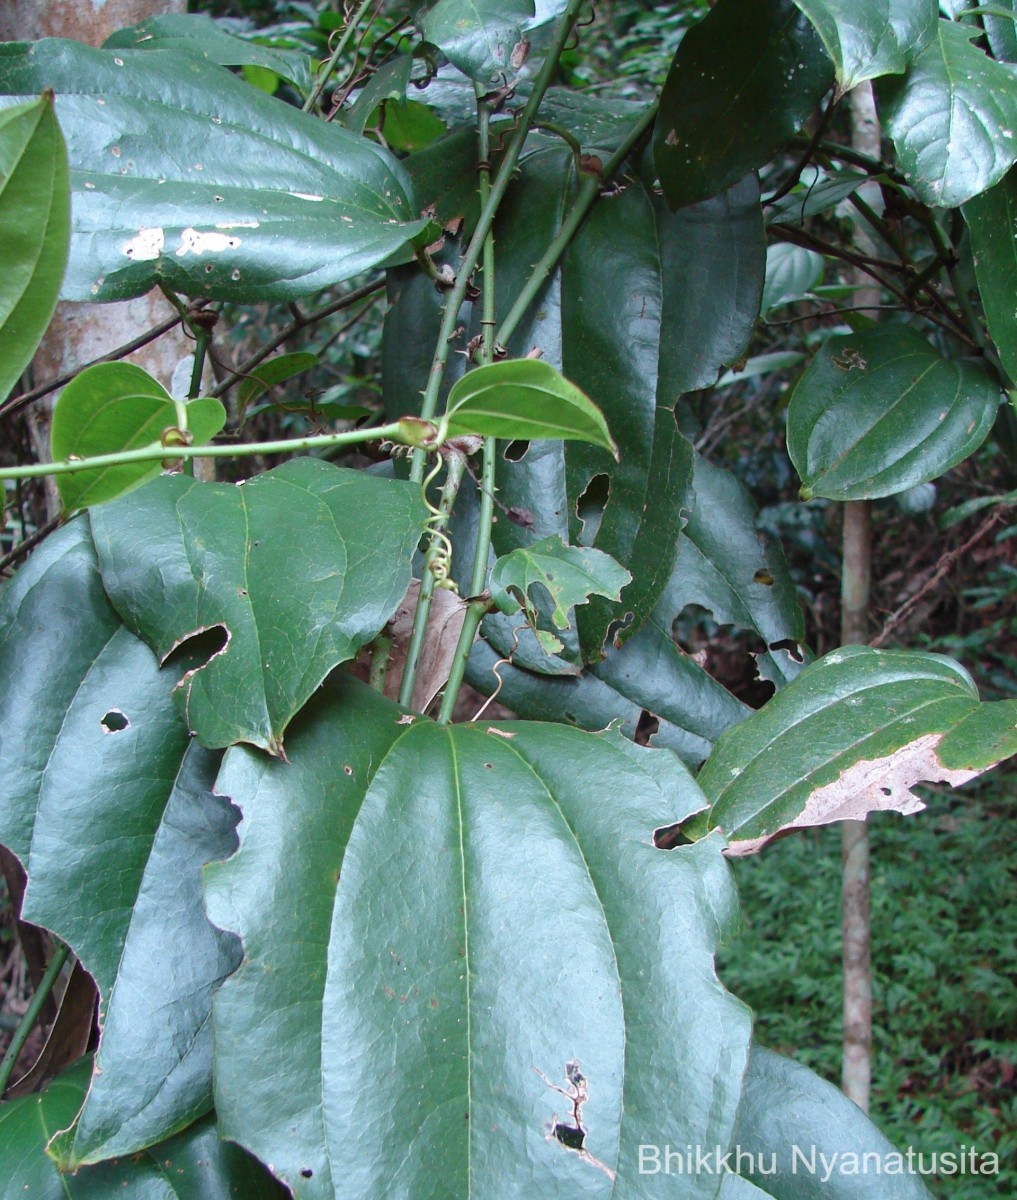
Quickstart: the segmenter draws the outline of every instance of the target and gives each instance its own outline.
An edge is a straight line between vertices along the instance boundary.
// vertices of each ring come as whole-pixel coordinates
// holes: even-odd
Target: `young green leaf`
[[[563,648],[562,642],[547,631],[538,628],[538,613],[529,591],[538,584],[547,590],[553,601],[552,623],[561,631],[570,628],[569,611],[573,606],[584,603],[594,594],[619,601],[622,588],[632,580],[631,574],[608,554],[595,549],[565,545],[560,537],[553,536],[515,550],[497,560],[491,573],[490,586],[492,600],[502,613],[513,614],[522,608],[528,622],[544,648],[550,653],[556,653]]]
[[[795,386],[788,408],[787,449],[802,482],[802,498],[817,496],[843,500],[888,496],[935,478],[970,455],[982,443],[991,428],[1000,402],[1000,388],[993,374],[978,361],[945,359],[918,333],[900,324],[886,324],[857,333],[835,337],[827,341]]]
[[[975,685],[960,665],[938,655],[847,646],[818,659],[758,711],[723,736],[697,778],[712,802],[710,811],[693,818],[687,830],[692,837],[720,828],[728,838],[729,854],[753,854],[782,831],[865,817],[872,811],[918,812],[925,806],[910,789],[922,781],[962,784],[1017,752],[1017,700],[980,703]]]
[[[603,448],[617,458],[618,450],[601,412],[585,394],[546,362],[538,359],[513,359],[486,365],[469,372],[454,385],[449,395],[447,409],[448,429],[450,436],[477,435],[522,440],[560,439],[586,442]]]
[[[0,108],[0,244],[3,248],[3,270],[0,274],[0,401],[5,399],[30,361],[55,310],[67,258],[70,233],[70,190],[66,149],[55,114],[52,92],[35,101]]]
[[[317,365],[319,361],[318,356],[313,353],[304,351],[279,355],[267,360],[250,372],[240,385],[237,392],[237,403],[241,419],[251,404],[256,402],[272,387],[306,371]]]
[[[84,370],[62,390],[55,407],[51,432],[51,450],[54,461],[95,456],[160,445],[163,431],[180,428],[183,420],[194,444],[206,443],[225,426],[226,414],[221,402],[213,398],[199,398],[189,402],[176,402],[150,374],[131,363],[115,362],[96,365]],[[68,512],[106,502],[159,475],[162,469],[159,460],[98,468],[57,476],[57,482],[64,508]]]
[[[934,31],[938,13],[936,0],[795,0],[796,4],[814,25],[836,67],[838,88],[845,93],[864,81],[889,74],[902,74],[917,50]]]

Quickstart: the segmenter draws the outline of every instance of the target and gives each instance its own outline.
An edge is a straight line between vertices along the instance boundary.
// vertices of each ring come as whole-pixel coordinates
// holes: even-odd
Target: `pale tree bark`
[[[41,383],[77,369],[119,345],[125,344],[174,313],[162,294],[155,292],[126,302],[106,304],[61,303],[33,363],[34,381]],[[44,37],[64,37],[99,46],[115,30],[160,14],[186,11],[186,0],[0,0],[0,41],[33,40]],[[179,327],[128,357],[168,387],[178,362],[192,353],[193,345]],[[37,403],[28,413],[28,428],[38,460],[48,460],[49,427],[55,396]],[[52,479],[47,480],[47,508],[50,519],[60,513],[60,502]]]
[[[847,821],[842,823],[843,1042],[842,1087],[846,1095],[867,1113],[870,1100],[872,1029],[872,995],[869,838],[865,821]],[[871,568],[871,527],[868,501],[849,501],[844,506],[842,543],[841,644],[863,644],[868,641]],[[880,154],[880,129],[870,83],[862,84],[851,93],[852,144],[855,149],[877,159]],[[880,302],[880,289],[860,272],[856,273],[855,305],[876,309]],[[867,226],[859,226],[858,239],[863,252],[876,252],[874,236]]]

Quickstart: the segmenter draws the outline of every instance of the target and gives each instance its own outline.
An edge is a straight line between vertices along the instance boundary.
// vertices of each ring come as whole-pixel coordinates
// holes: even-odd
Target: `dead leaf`
[[[456,646],[464,623],[467,604],[451,590],[436,588],[432,598],[425,642],[419,661],[411,707],[423,713],[448,679]],[[385,682],[385,694],[392,699],[398,699],[421,581],[414,579],[390,623],[390,629],[393,640]]]

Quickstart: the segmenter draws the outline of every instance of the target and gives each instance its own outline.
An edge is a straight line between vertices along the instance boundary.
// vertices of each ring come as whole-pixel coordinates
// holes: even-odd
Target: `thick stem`
[[[389,655],[392,645],[392,638],[384,635],[378,635],[372,645],[369,672],[369,684],[375,690],[383,693],[384,689]]]
[[[4,1095],[19,1056],[50,994],[69,955],[69,948],[65,945],[59,945],[56,949],[43,978],[21,1020],[16,1030],[0,1065],[0,1100]]]

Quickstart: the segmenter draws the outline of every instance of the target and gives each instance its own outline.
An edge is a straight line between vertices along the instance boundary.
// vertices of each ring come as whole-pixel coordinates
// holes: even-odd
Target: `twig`
[[[66,945],[58,945],[44,976],[16,1030],[0,1065],[0,1100],[2,1098],[21,1052],[43,1007],[51,992],[70,952]]]
[[[64,517],[58,517],[48,521],[37,529],[33,534],[26,538],[0,559],[0,575],[26,555],[36,546],[59,527],[63,522]]]

